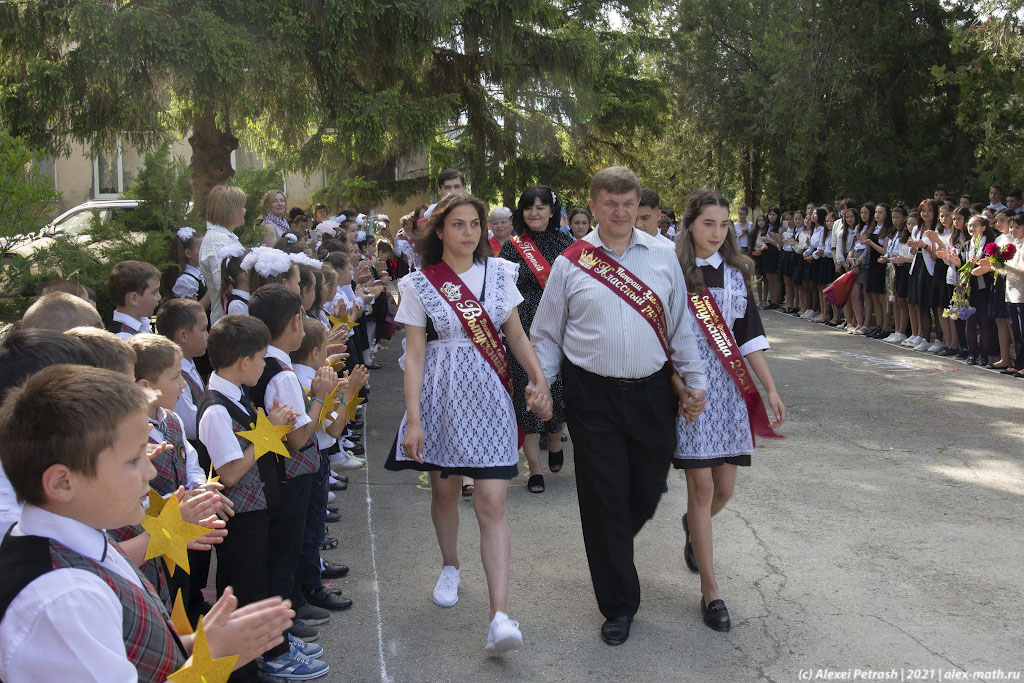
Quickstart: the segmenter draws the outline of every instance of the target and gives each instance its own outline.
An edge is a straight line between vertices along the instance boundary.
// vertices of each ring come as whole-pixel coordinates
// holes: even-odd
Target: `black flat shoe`
[[[320,608],[335,611],[345,610],[352,606],[352,600],[344,597],[339,592],[331,591],[323,588],[318,591],[307,595],[308,602]]]
[[[529,492],[538,494],[545,492],[545,484],[543,474],[536,474],[529,477],[527,485]]]
[[[335,513],[339,512],[339,507],[335,505],[327,505],[326,509],[328,513]]]
[[[323,567],[321,571],[321,579],[333,579],[347,576],[349,572],[349,566],[342,564],[337,564],[325,561],[323,561]]]
[[[978,356],[974,355],[970,355],[967,359],[967,363],[970,365],[977,365],[978,363]]]
[[[342,491],[347,490],[347,486],[348,486],[347,482],[338,481],[336,482],[331,482],[329,486],[329,491]]]
[[[347,484],[349,482],[349,478],[348,475],[344,474],[339,474],[341,475],[336,474],[334,478],[339,481]]]
[[[564,462],[564,458],[562,449],[557,451],[548,451],[549,470],[553,473],[557,473],[562,469]]]
[[[730,630],[731,625],[728,611],[723,600],[719,599],[712,601],[710,605],[706,605],[702,596],[701,605],[702,615],[704,623],[711,628],[717,631],[726,632]]]
[[[338,545],[338,539],[333,537],[325,537],[320,546],[322,550],[330,550],[336,548]]]
[[[682,524],[685,536],[684,559],[687,567],[693,572],[700,572],[696,561],[691,542],[690,542],[687,518],[687,514],[685,512],[682,518]]]
[[[633,617],[628,615],[607,619],[601,627],[601,637],[604,642],[611,646],[616,646],[625,642],[629,636],[631,624]]]
[[[1008,375],[1012,375],[1017,374],[1017,370],[1011,366],[1005,369],[1001,370],[1001,374]]]
[[[332,523],[340,521],[341,516],[339,512],[328,512],[325,517],[325,522]]]

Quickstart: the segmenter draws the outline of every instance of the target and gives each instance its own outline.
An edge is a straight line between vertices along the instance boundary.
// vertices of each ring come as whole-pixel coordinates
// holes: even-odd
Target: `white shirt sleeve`
[[[174,410],[181,420],[186,438],[194,441],[197,437],[197,427],[196,422],[197,412],[197,408],[192,400],[192,395],[190,390],[187,388],[180,394]]]
[[[248,315],[248,307],[245,302],[238,300],[232,300],[228,305],[227,314],[239,314]]]
[[[0,626],[0,679],[28,683],[51,683],[55,681],[110,683],[135,683],[138,678],[137,671],[127,657],[122,632],[122,609],[114,593],[99,577],[82,570],[65,568],[48,572],[25,587],[11,603]]]
[[[295,373],[291,371],[283,371],[274,376],[268,384],[265,394],[265,402],[268,414],[275,398],[283,405],[288,405],[294,412],[299,414],[292,430],[300,428],[308,424],[312,421],[306,412],[305,399],[301,386]]]
[[[227,463],[243,458],[244,454],[234,433],[231,419],[226,409],[219,405],[213,405],[205,411],[198,425],[198,435],[199,439],[207,449],[214,468],[218,468]]]
[[[176,298],[192,298],[197,296],[199,291],[199,282],[192,276],[182,274],[177,279],[172,288],[172,292]]]
[[[426,327],[427,321],[427,315],[423,306],[414,289],[405,277],[398,281],[400,297],[400,303],[395,315],[395,322],[422,327]]]

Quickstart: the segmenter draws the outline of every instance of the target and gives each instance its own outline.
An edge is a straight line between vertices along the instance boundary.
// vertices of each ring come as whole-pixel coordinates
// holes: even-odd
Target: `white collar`
[[[186,357],[182,356],[182,370],[188,373],[188,374],[198,376],[198,373],[194,361]]]
[[[166,421],[169,415],[169,411],[167,411],[161,407],[157,406],[156,417],[149,417],[148,420],[151,425],[157,425],[162,422]]]
[[[183,272],[200,278],[202,277],[201,271],[196,267],[190,264],[186,264]]]
[[[115,310],[112,315],[113,320],[120,322],[137,331],[142,331],[144,328],[143,320],[131,316],[125,313]]]
[[[233,288],[231,291],[231,294],[237,296],[246,301],[250,300],[250,292],[243,290]]]
[[[707,259],[704,259],[697,257],[695,262],[697,267],[705,266],[710,266],[717,269],[723,264],[723,258],[718,250]]]
[[[104,533],[72,518],[60,515],[30,504],[24,505],[16,530],[22,534],[42,537],[55,540],[79,554],[99,562],[106,558],[108,542]]]
[[[266,356],[269,357],[274,358],[287,367],[292,368],[292,362],[288,354],[279,348],[273,345],[269,345],[267,351]]]
[[[310,366],[298,363],[295,363],[292,367],[301,384],[306,388],[305,384],[310,384],[315,374],[315,370]]]
[[[214,372],[210,377],[208,388],[217,391],[226,397],[235,401],[239,402],[242,396],[242,391],[241,387],[226,379]]]

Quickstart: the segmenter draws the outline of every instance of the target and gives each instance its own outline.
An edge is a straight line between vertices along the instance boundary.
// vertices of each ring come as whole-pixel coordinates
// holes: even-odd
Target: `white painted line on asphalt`
[[[378,653],[380,668],[381,683],[391,683],[391,678],[388,676],[383,643],[383,620],[381,608],[379,575],[376,562],[375,541],[375,531],[372,516],[372,498],[370,493],[369,472],[370,466],[369,459],[367,456],[365,465],[366,473],[366,499],[367,518],[370,546],[370,551],[377,621]],[[363,420],[364,426],[362,436],[362,442],[365,457],[367,453],[366,434],[366,426],[368,418],[368,408],[364,403],[363,414]]]

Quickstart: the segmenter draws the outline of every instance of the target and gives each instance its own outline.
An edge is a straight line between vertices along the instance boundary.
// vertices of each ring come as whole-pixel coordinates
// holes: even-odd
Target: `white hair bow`
[[[193,238],[196,233],[195,229],[189,226],[185,226],[178,229],[176,234],[178,238],[182,240],[183,242],[187,242]]]

